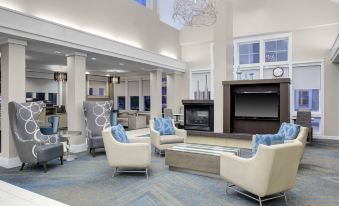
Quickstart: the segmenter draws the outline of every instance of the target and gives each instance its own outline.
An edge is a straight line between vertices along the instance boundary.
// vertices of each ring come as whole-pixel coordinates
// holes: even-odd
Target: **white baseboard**
[[[0,167],[9,168],[13,168],[18,167],[22,164],[19,158],[20,157],[9,158],[1,157],[0,155]]]
[[[88,148],[87,143],[83,143],[85,144],[74,145],[70,145],[70,152],[73,153],[79,153],[87,150]]]
[[[321,135],[323,136],[317,135],[316,136],[315,134],[314,139],[320,139],[335,140],[339,140],[339,136],[327,136]]]

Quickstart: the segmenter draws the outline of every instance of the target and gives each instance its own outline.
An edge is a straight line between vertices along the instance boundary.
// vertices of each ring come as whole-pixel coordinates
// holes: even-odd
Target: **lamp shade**
[[[65,72],[55,72],[54,75],[54,80],[57,81],[67,81],[67,73]]]
[[[111,78],[111,82],[114,84],[120,84],[120,77],[118,76],[112,76]]]

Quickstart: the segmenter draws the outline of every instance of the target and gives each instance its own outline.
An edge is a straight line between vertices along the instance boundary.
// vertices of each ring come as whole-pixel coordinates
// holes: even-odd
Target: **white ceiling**
[[[71,53],[78,52],[84,52],[70,48],[66,47],[43,42],[36,41],[32,40],[27,40],[26,57],[26,67],[27,71],[51,72],[60,71],[66,71],[67,62],[66,55]],[[87,53],[87,59],[86,64],[87,68],[87,72],[90,72],[91,74],[102,75],[117,73],[122,76],[129,75],[143,75],[147,74],[151,71],[159,68],[155,66],[132,61],[119,58],[112,57],[99,54],[85,52]],[[4,34],[0,34],[0,39],[5,38],[12,37]],[[161,68],[166,72],[166,69]]]

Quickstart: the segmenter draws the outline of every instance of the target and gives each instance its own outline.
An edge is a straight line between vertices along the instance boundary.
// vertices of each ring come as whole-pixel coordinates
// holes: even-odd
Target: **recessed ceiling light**
[[[91,60],[95,60],[94,61],[98,59],[94,57],[92,57]]]
[[[120,66],[124,66],[126,64],[122,63],[119,63]]]
[[[54,51],[55,54],[61,54],[63,52],[58,51]]]

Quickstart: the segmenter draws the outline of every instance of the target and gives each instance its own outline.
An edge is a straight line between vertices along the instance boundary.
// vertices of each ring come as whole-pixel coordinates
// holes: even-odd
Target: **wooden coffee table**
[[[214,174],[219,175],[220,173],[220,154],[226,152],[232,153],[240,157],[240,148],[234,148],[219,146],[208,145],[196,144],[180,144],[170,148],[165,151],[165,164],[169,166],[170,169],[179,169],[190,170],[198,172]]]

